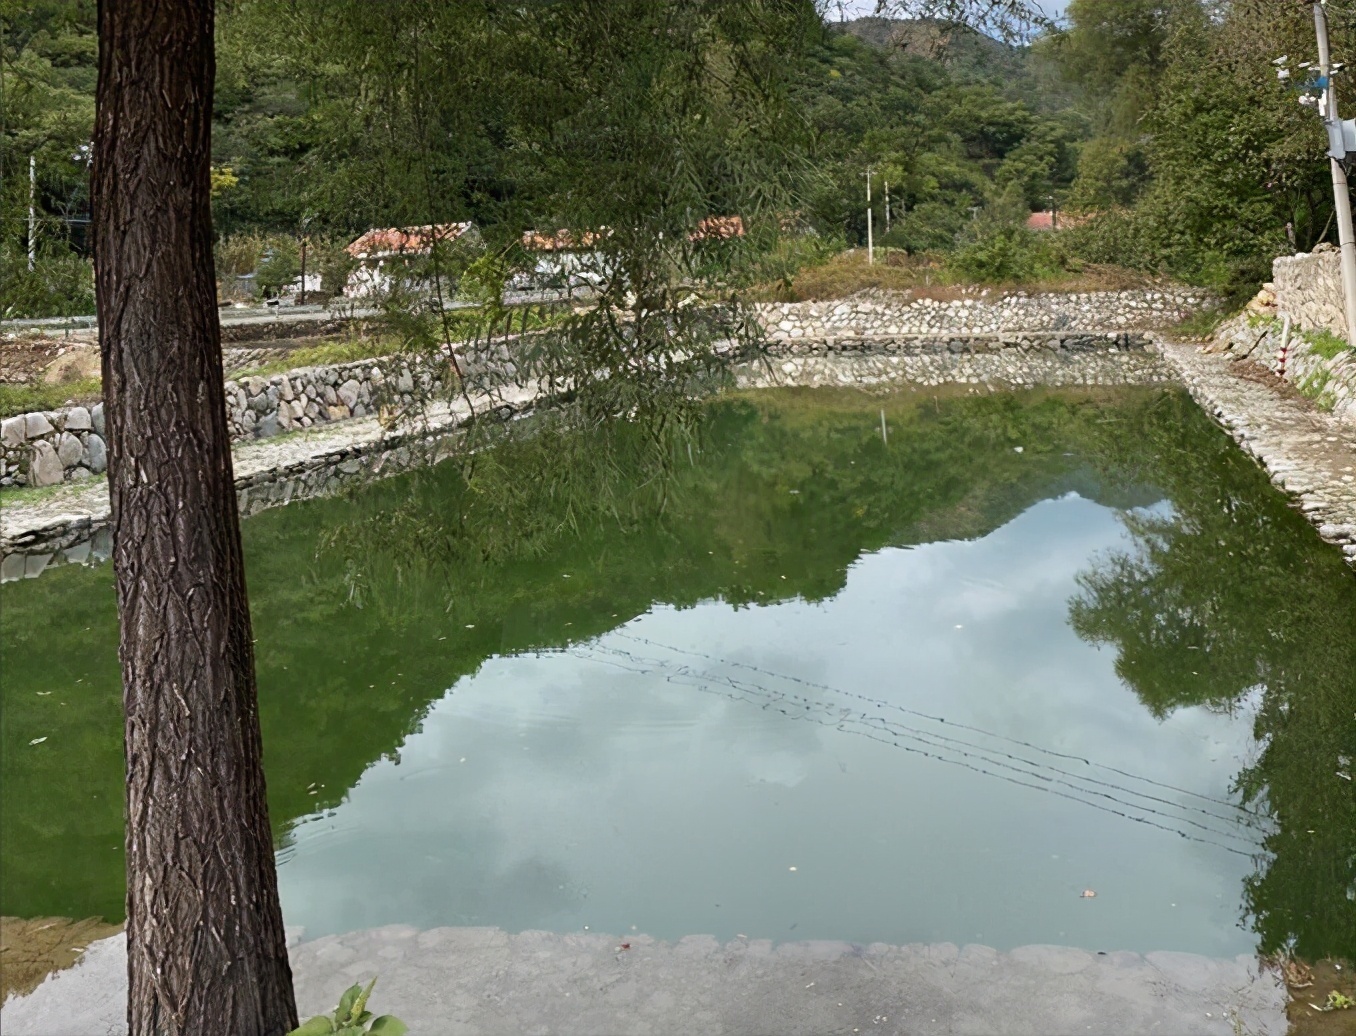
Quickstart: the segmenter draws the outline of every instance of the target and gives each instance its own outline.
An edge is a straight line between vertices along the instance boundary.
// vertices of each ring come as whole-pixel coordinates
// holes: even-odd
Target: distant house
[[[693,232],[689,233],[689,241],[724,240],[745,237],[745,228],[742,218],[738,215],[708,217],[700,220]]]
[[[407,270],[412,260],[428,256],[436,243],[478,240],[478,233],[473,223],[461,222],[397,228],[375,228],[366,232],[347,246],[346,251],[356,264],[344,288],[344,295],[352,299],[388,293],[399,276]]]
[[[1064,212],[1048,211],[1032,212],[1025,223],[1027,229],[1038,232],[1073,228],[1082,225],[1092,218],[1094,214],[1076,215]]]
[[[531,269],[521,272],[512,279],[511,286],[520,290],[562,289],[599,286],[608,278],[608,260],[598,246],[608,232],[604,229],[599,231],[582,231],[560,230],[552,232],[528,231],[521,236],[522,247],[534,261]],[[688,235],[690,243],[743,238],[746,232],[741,216],[716,216],[702,219]]]
[[[606,279],[606,265],[597,245],[606,232],[558,230],[550,233],[532,230],[524,233],[521,239],[522,247],[534,261],[531,270],[521,272],[513,278],[511,285],[521,290],[529,289],[595,287]]]

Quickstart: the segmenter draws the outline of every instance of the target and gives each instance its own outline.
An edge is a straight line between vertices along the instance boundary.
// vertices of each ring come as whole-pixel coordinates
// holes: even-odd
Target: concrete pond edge
[[[707,934],[667,943],[644,935],[572,934],[462,927],[428,929],[395,925],[308,940],[289,932],[289,954],[302,1018],[328,1010],[346,985],[378,976],[372,1007],[401,1017],[416,1034],[579,1034],[775,1034],[813,1036],[824,1033],[977,1034],[1171,1033],[1186,1036],[1281,1036],[1286,1030],[1287,993],[1281,979],[1250,956],[1220,959],[1183,953],[1096,952],[1059,946],[1026,946],[1002,952],[982,945],[920,944],[901,946],[824,941],[780,943],[738,937],[725,943]],[[9,999],[0,1011],[0,1023],[8,1036],[122,1036],[126,1031],[126,944],[122,934],[90,945],[79,965],[48,977],[32,994]]]

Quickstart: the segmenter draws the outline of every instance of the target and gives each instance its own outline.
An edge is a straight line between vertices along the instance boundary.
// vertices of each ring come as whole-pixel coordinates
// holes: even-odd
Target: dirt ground
[[[72,331],[69,335],[11,334],[0,336],[0,383],[18,384],[74,382],[99,376],[99,359],[97,335],[90,331]]]
[[[1286,1013],[1290,1023],[1290,1036],[1353,1036],[1356,1032],[1356,1007],[1326,1010],[1330,993],[1337,993],[1356,1000],[1356,969],[1347,963],[1325,960],[1311,966],[1289,960],[1279,965],[1291,997]]]
[[[34,990],[49,973],[69,967],[75,963],[90,943],[117,933],[122,926],[108,924],[99,919],[75,920],[55,917],[27,919],[0,917],[0,1003],[12,993],[22,995]]]

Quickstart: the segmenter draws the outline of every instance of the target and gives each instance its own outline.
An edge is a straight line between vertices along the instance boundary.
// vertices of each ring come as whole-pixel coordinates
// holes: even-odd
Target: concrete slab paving
[[[552,1034],[587,1036],[670,1034],[822,1036],[853,1033],[966,1036],[1127,1036],[1162,1033],[1177,1036],[1281,1036],[1286,1030],[1284,985],[1253,958],[1217,959],[1179,953],[1097,953],[1068,947],[1028,946],[1002,953],[986,946],[853,944],[824,941],[779,944],[742,938],[723,944],[709,936],[690,936],[671,944],[642,936],[532,932],[510,934],[498,929],[389,927],[293,942],[291,956],[302,1017],[330,1009],[346,985],[379,976],[371,1007],[405,1019],[414,1033],[441,1036]],[[33,994],[10,999],[0,1011],[0,1027],[7,1036],[113,1036],[125,1033],[125,941],[122,935],[92,945],[78,966],[49,977]]]

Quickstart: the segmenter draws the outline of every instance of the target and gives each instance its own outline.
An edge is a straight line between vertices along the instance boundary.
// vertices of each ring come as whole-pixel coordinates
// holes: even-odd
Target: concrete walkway
[[[1286,1030],[1284,986],[1253,959],[1220,960],[1180,953],[1097,953],[1061,947],[1029,946],[1002,953],[983,946],[927,945],[865,947],[838,942],[772,943],[740,938],[723,945],[709,936],[688,937],[672,945],[641,936],[570,935],[477,928],[418,929],[393,926],[294,944],[291,957],[302,1018],[331,1008],[346,985],[380,976],[370,1007],[403,1018],[414,1033],[432,1036],[522,1036],[528,1034],[615,1036],[634,1034],[825,1036],[829,1034],[965,1034],[969,1036],[1137,1036],[1158,1033],[1176,1036],[1281,1036]],[[122,935],[91,945],[80,965],[48,978],[32,995],[11,999],[0,1012],[0,1026],[7,1036],[110,1036],[125,1033],[125,941]]]

